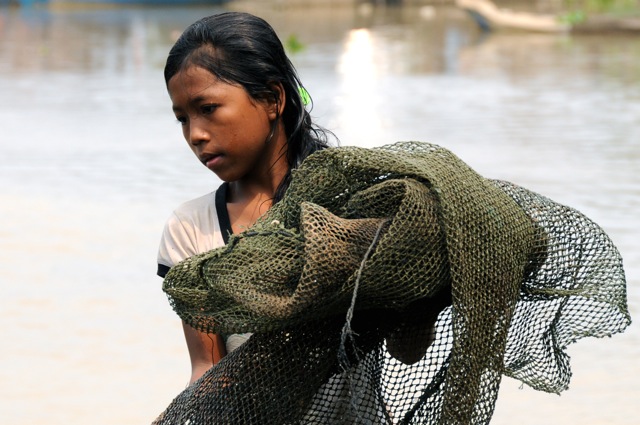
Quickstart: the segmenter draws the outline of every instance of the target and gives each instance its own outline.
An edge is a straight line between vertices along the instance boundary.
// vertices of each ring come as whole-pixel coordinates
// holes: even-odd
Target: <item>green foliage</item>
[[[563,4],[566,12],[559,16],[559,21],[571,25],[581,24],[587,20],[592,15],[606,15],[622,17],[636,16],[640,16],[640,0],[564,0]]]
[[[567,15],[573,15],[567,17],[567,22],[574,23],[570,20],[579,18],[579,12],[585,15],[590,14],[616,13],[627,14],[635,14],[640,13],[640,0],[565,0],[564,3],[565,8],[570,11]]]
[[[305,45],[301,42],[295,34],[292,34],[286,39],[285,44],[285,48],[291,53],[297,53],[305,49]]]
[[[561,15],[559,17],[560,22],[572,25],[578,24],[584,22],[586,19],[586,14],[581,10],[574,10]]]

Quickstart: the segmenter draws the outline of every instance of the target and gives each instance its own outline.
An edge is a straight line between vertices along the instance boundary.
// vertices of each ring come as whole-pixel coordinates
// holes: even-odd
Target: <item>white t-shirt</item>
[[[215,205],[215,192],[206,195],[184,203],[174,210],[165,225],[159,248],[157,261],[159,266],[158,274],[164,277],[160,269],[164,266],[170,268],[189,257],[197,254],[206,252],[225,245]]]
[[[215,191],[203,196],[184,203],[174,210],[165,225],[159,248],[157,261],[159,266],[158,274],[164,277],[166,270],[163,274],[161,265],[170,268],[189,257],[197,254],[206,252],[225,245],[215,203]]]
[[[174,210],[165,225],[159,247],[157,260],[158,266],[158,275],[164,277],[171,267],[191,256],[209,251],[225,245],[226,236],[231,232],[226,205],[226,186],[221,186],[219,190],[184,203]],[[248,339],[251,334],[230,334],[226,340],[226,346],[227,352],[231,352]]]

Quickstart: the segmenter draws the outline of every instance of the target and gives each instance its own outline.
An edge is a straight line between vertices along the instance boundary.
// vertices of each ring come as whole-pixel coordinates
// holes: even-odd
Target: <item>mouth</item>
[[[222,155],[218,154],[213,154],[207,153],[205,154],[198,155],[200,160],[206,167],[211,169],[218,162]]]

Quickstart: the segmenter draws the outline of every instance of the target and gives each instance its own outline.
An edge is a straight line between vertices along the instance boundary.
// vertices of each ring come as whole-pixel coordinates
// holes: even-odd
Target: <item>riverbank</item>
[[[489,0],[456,0],[456,5],[467,12],[483,31],[494,31],[515,30],[548,33],[574,32],[591,33],[620,32],[640,32],[640,18],[636,9],[632,8],[627,9],[605,8],[594,9],[590,11],[586,9],[558,8],[555,13],[544,13],[513,10],[499,7],[496,3]]]

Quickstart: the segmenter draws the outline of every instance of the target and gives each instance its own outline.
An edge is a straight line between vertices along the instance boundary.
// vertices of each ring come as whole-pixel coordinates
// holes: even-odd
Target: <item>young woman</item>
[[[284,194],[293,170],[311,153],[328,147],[328,132],[314,125],[305,105],[308,97],[296,72],[275,32],[267,22],[253,15],[242,13],[224,13],[199,20],[186,29],[170,51],[164,73],[175,116],[182,126],[184,138],[200,162],[225,182],[218,190],[188,202],[177,208],[166,223],[158,253],[158,274],[164,277],[170,268],[186,258],[224,245],[230,233],[237,233],[249,227]],[[192,369],[191,384],[229,351],[233,350],[248,338],[249,334],[221,336],[201,333],[183,323]]]

